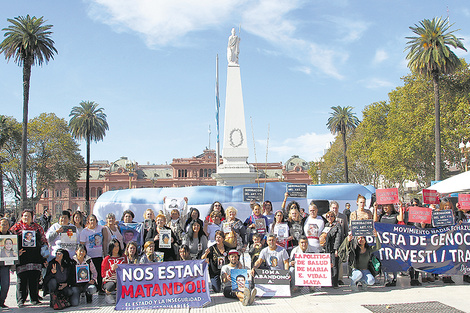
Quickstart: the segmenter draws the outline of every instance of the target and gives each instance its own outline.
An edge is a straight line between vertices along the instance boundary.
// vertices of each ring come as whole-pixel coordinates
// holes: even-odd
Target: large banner
[[[137,265],[131,264],[127,264],[119,265],[117,272],[117,297],[116,310],[137,310],[167,308],[192,308],[201,307],[210,302],[210,285],[205,281],[208,276],[208,267],[205,260],[195,260],[193,261],[179,261]]]
[[[397,271],[406,271],[409,267],[435,274],[442,274],[455,275],[470,274],[470,224],[464,224],[439,228],[422,229],[410,226],[402,225],[379,223],[375,223],[375,228],[383,247],[378,251],[377,255],[382,264],[383,270],[388,272]]]

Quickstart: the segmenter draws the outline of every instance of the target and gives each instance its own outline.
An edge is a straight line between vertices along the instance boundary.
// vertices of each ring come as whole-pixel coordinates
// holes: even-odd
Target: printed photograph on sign
[[[27,230],[23,230],[22,233],[22,247],[36,247],[36,233],[35,231]]]
[[[258,233],[262,234],[266,233],[266,223],[264,218],[257,218],[259,219],[255,219],[255,228]]]
[[[89,282],[90,278],[90,271],[89,266],[88,264],[85,264],[81,265],[76,265],[76,282],[78,283],[82,283]]]
[[[164,252],[161,252],[157,251],[156,253],[155,251],[156,257],[156,262],[163,262],[164,260]]]
[[[169,229],[160,229],[159,236],[159,248],[171,248],[171,230]]]
[[[247,269],[231,269],[230,272],[231,281],[232,291],[237,292],[243,292],[245,288],[249,288],[249,282]]]
[[[15,235],[0,235],[0,262],[4,262],[5,265],[11,265],[15,263],[15,261],[18,261],[18,237]]]
[[[61,243],[66,244],[64,243],[76,244],[78,241],[78,237],[76,227],[71,225],[69,226],[62,226],[60,227],[64,230],[60,233],[60,237]]]
[[[232,229],[231,224],[230,222],[223,222],[222,224],[222,228],[223,232],[227,234],[228,233],[230,233]]]
[[[124,223],[120,222],[119,225],[120,230],[122,235],[123,235],[123,241],[126,246],[130,241],[134,241],[138,243],[138,245],[142,245],[143,238],[142,237],[143,230],[142,227],[143,227],[142,223]]]

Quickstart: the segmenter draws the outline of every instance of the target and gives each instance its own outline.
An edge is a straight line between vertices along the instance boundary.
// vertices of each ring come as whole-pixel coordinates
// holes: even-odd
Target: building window
[[[198,176],[203,177],[203,169],[200,169],[200,175]]]
[[[91,188],[90,195],[92,198],[96,197],[96,188]]]
[[[55,197],[57,198],[61,198],[62,196],[62,190],[58,189],[56,189],[55,192]]]
[[[49,196],[49,190],[47,189],[45,190],[44,190],[43,194],[43,198],[48,198]]]
[[[207,174],[207,169],[204,169],[204,177],[208,177],[207,176],[208,172]]]
[[[211,177],[212,171],[210,168],[208,171],[208,177]]]
[[[98,188],[97,189],[97,197],[101,196],[103,192],[102,193],[102,188],[100,187]]]
[[[78,190],[78,197],[83,197],[83,189],[81,186]]]

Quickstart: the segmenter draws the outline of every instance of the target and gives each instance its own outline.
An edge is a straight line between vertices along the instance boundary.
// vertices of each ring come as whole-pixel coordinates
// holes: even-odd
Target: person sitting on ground
[[[47,268],[43,286],[48,292],[52,294],[60,292],[65,296],[72,306],[79,306],[80,294],[79,288],[76,286],[75,275],[75,268],[74,263],[71,259],[67,250],[61,248],[56,251],[55,258],[50,261]]]
[[[86,302],[91,304],[93,294],[97,292],[96,284],[98,275],[97,270],[91,258],[87,254],[87,250],[85,245],[79,244],[76,249],[73,259],[74,263],[75,261],[75,266],[88,265],[89,273],[91,275],[88,282],[76,283],[80,293],[85,293],[86,297]],[[77,282],[77,278],[74,280]],[[76,275],[78,273],[75,271]]]
[[[225,234],[222,230],[217,230],[215,233],[215,244],[206,249],[204,254],[200,259],[207,259],[209,266],[209,274],[211,281],[212,288],[214,292],[219,293],[221,290],[220,271],[223,265],[227,264],[228,260],[227,255],[230,248],[224,244]],[[220,214],[217,212],[214,212],[210,215],[216,214]]]
[[[352,269],[351,282],[351,286],[354,291],[358,291],[358,286],[362,286],[362,282],[370,286],[375,283],[375,279],[368,268],[369,262],[374,252],[380,250],[381,246],[380,240],[378,239],[376,231],[374,229],[374,234],[376,238],[376,245],[372,247],[368,245],[364,236],[359,236],[355,238],[351,234],[346,237],[340,247],[338,253],[342,262],[348,261]]]
[[[244,292],[232,290],[231,275],[231,269],[242,269],[243,267],[239,260],[239,253],[236,249],[231,249],[228,254],[229,264],[224,265],[221,270],[221,278],[223,293],[226,298],[232,298],[240,300],[244,306],[252,305],[255,299],[256,293],[256,289],[245,288],[243,291]]]
[[[261,251],[258,259],[255,263],[252,269],[252,275],[254,278],[255,270],[258,269],[264,262],[266,265],[266,267],[272,270],[289,270],[289,257],[286,250],[276,244],[277,239],[274,234],[269,234],[267,238],[267,244],[268,246]]]
[[[144,252],[141,257],[139,263],[140,264],[146,264],[159,262],[157,253],[155,251],[155,244],[153,240],[149,240],[151,241],[147,241],[144,245]]]
[[[127,264],[127,257],[123,253],[120,243],[118,239],[114,238],[109,243],[108,250],[108,254],[103,260],[101,268],[101,271],[103,279],[103,288],[106,294],[105,299],[106,303],[110,304],[114,304],[116,302],[115,297],[111,294],[116,290],[117,282],[117,276],[116,271],[119,264]]]
[[[190,254],[189,247],[186,245],[182,245],[179,249],[179,260],[184,261],[186,261],[191,260],[191,256]]]
[[[126,256],[128,261],[128,264],[139,264],[139,260],[138,245],[136,241],[130,241],[127,245],[124,253],[125,253]]]
[[[291,252],[289,264],[290,265],[289,269],[291,278],[290,284],[293,292],[298,292],[299,288],[295,286],[295,258],[296,254],[308,253],[312,253],[314,252],[312,248],[308,244],[308,239],[305,235],[301,235],[299,239],[299,245],[293,248]],[[312,291],[312,288],[309,289]]]

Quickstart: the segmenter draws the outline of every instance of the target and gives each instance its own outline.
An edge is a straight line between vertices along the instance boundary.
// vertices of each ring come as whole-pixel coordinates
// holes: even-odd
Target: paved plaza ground
[[[176,309],[142,310],[138,312],[198,312],[211,313],[228,312],[232,313],[239,312],[297,313],[308,312],[324,313],[329,312],[372,312],[363,306],[370,304],[386,304],[385,311],[373,311],[377,312],[404,312],[405,310],[397,304],[427,302],[429,307],[422,311],[415,307],[408,306],[407,312],[443,313],[448,312],[470,312],[470,284],[462,283],[462,276],[454,276],[455,285],[444,285],[440,280],[433,283],[425,283],[419,287],[410,287],[409,282],[409,277],[399,277],[397,287],[383,287],[383,280],[379,280],[376,284],[364,291],[353,292],[349,286],[342,286],[338,289],[328,288],[323,288],[320,292],[310,293],[306,287],[289,298],[257,298],[253,306],[244,307],[241,303],[233,299],[227,299],[221,294],[211,294],[212,302],[204,308],[192,309]],[[42,304],[34,306],[27,301],[24,309],[18,309],[15,296],[16,288],[16,275],[11,275],[12,281],[6,304],[11,308],[5,312],[31,312],[40,313],[53,311],[49,306],[49,295],[45,298]],[[92,303],[86,304],[85,298],[81,298],[80,306],[63,310],[67,312],[114,312],[114,307],[105,303],[104,296],[95,295]],[[447,309],[438,308],[438,305],[448,305]],[[349,279],[345,278],[345,283],[349,283]]]

